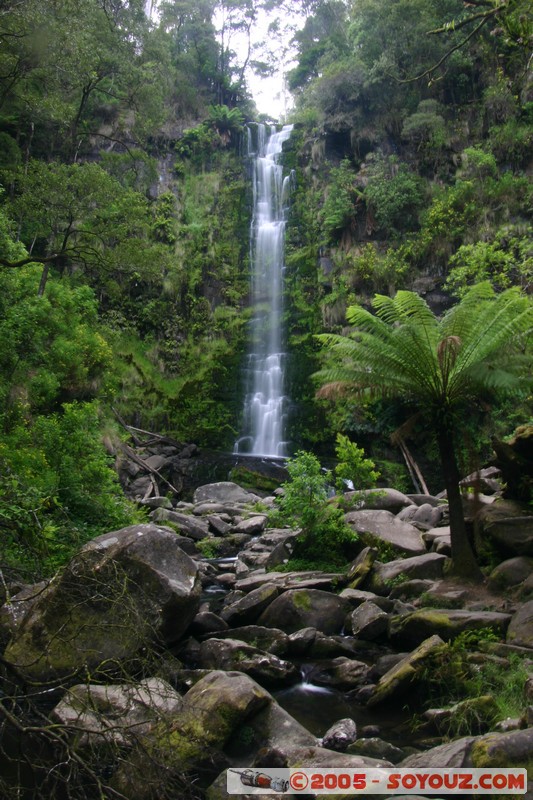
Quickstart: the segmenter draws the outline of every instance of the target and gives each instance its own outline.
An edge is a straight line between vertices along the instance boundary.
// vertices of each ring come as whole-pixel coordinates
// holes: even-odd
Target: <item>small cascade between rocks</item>
[[[252,299],[254,310],[250,331],[250,348],[247,367],[247,391],[244,407],[243,435],[235,442],[234,453],[277,458],[286,456],[285,428],[287,399],[284,393],[284,362],[282,320],[282,306],[285,223],[290,176],[283,178],[283,169],[279,161],[284,142],[290,137],[293,126],[284,126],[281,131],[259,124],[257,134],[256,153],[252,152],[251,135],[249,139],[250,155],[254,156],[253,185],[253,213],[251,230]]]

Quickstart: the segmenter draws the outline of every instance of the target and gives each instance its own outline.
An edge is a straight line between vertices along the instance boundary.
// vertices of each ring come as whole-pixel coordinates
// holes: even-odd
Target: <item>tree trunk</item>
[[[449,507],[452,560],[453,564],[452,569],[455,575],[478,582],[483,580],[483,575],[478,565],[468,538],[464,517],[461,493],[459,484],[460,476],[456,457],[452,431],[448,428],[440,428],[437,433],[437,438],[441,463]]]

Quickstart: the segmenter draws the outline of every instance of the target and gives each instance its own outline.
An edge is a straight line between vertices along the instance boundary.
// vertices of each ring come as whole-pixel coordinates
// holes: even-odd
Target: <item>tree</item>
[[[319,392],[322,397],[348,393],[357,395],[367,392],[388,398],[399,398],[428,419],[436,436],[449,506],[453,569],[456,574],[472,579],[481,579],[481,574],[467,536],[459,484],[460,476],[456,448],[457,434],[469,408],[487,394],[521,392],[528,384],[524,344],[524,336],[533,329],[533,307],[516,286],[496,296],[489,283],[481,283],[471,288],[462,300],[439,320],[415,292],[399,291],[394,298],[376,295],[373,302],[376,314],[357,306],[348,308],[347,319],[354,327],[353,334],[346,336],[324,334],[318,337],[327,346],[325,367],[316,375],[323,385]]]

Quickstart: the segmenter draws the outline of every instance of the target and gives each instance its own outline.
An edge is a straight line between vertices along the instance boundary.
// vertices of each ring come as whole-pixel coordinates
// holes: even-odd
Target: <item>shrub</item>
[[[345,435],[338,433],[336,439],[337,444],[336,454],[339,461],[335,468],[336,485],[337,491],[343,491],[348,481],[352,484],[351,488],[365,489],[373,487],[380,476],[379,472],[375,469],[375,464],[371,459],[365,458],[364,449],[360,448]]]
[[[356,535],[345,522],[342,510],[327,502],[331,487],[332,475],[330,471],[323,470],[316,456],[306,451],[300,451],[286,463],[291,480],[283,485],[284,495],[277,500],[277,509],[270,514],[270,524],[287,524],[301,529],[294,552],[294,559],[305,559],[319,567],[325,559],[331,564],[344,564],[348,560],[350,546],[356,541]]]

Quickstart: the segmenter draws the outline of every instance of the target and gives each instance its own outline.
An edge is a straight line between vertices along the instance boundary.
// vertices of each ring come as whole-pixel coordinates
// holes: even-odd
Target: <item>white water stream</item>
[[[251,327],[247,374],[248,383],[244,411],[243,436],[235,443],[234,452],[258,456],[281,457],[286,456],[285,427],[287,399],[284,394],[284,362],[282,320],[282,306],[285,222],[290,177],[283,178],[283,170],[278,160],[284,143],[290,136],[293,126],[286,126],[280,131],[259,124],[257,147],[254,157],[253,194],[253,214],[251,230],[252,297],[254,311]]]

